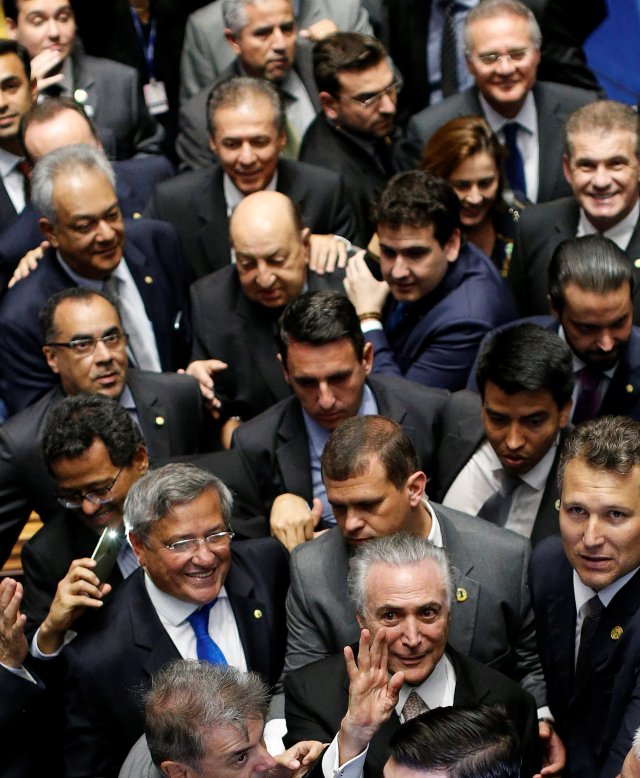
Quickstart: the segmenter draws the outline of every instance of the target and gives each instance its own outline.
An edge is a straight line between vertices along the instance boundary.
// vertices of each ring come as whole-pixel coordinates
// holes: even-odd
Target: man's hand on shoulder
[[[43,240],[39,246],[27,252],[19,262],[7,287],[10,288],[20,281],[29,276],[31,272],[37,270],[39,262],[43,257],[45,252],[50,246],[49,241]]]
[[[270,516],[271,534],[283,543],[290,552],[298,545],[314,537],[314,530],[321,518],[322,512],[322,505],[319,499],[314,499],[311,511],[305,499],[299,496],[287,493],[278,496],[274,501]]]
[[[347,261],[349,242],[339,236],[331,234],[312,234],[310,237],[310,247],[309,268],[318,274],[331,273],[337,268],[343,268],[347,265]]]

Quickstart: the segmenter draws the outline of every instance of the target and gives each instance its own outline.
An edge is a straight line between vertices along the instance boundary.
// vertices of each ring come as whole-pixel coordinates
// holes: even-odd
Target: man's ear
[[[358,613],[356,615],[356,619],[360,629],[364,629],[366,626],[363,615]]]
[[[427,481],[427,475],[422,471],[417,471],[408,478],[406,485],[409,495],[410,504],[412,508],[417,507],[421,502],[426,489]]]
[[[337,109],[338,99],[329,93],[322,90],[319,94],[320,102],[324,113],[326,117],[335,122],[338,118],[338,114]]]
[[[144,554],[145,548],[142,542],[134,533],[130,531],[128,535],[129,542],[138,560],[141,567],[145,566],[144,565]]]
[[[367,376],[371,373],[373,366],[373,359],[374,353],[373,348],[373,344],[369,342],[365,342],[363,349],[363,357],[362,362],[365,373]]]
[[[565,153],[562,158],[562,166],[564,175],[566,179],[570,186],[572,186],[572,178],[569,158]]]
[[[9,34],[9,38],[13,40],[17,40],[17,26],[16,21],[10,18],[5,17],[5,25],[7,30]]]
[[[451,263],[456,261],[459,255],[461,243],[461,232],[459,228],[455,228],[450,237],[445,244],[443,248],[447,261]]]
[[[225,38],[228,44],[236,55],[240,55],[241,52],[238,38],[235,36],[231,29],[225,27],[224,32]]]
[[[305,258],[307,264],[309,263],[311,242],[311,230],[306,226],[300,233],[300,238],[304,248]]]
[[[42,216],[39,220],[39,225],[42,232],[45,237],[50,243],[54,248],[58,248],[59,244],[57,238],[54,227],[48,219]]]
[[[57,375],[59,374],[59,369],[57,363],[56,351],[55,347],[48,346],[44,345],[42,349],[44,355],[48,365],[52,372]]]
[[[282,368],[284,376],[285,379],[288,384],[291,385],[291,383],[289,375],[286,366],[282,357],[281,353],[277,353],[277,358]]]
[[[552,314],[555,319],[559,322],[561,321],[561,312],[555,305],[550,295],[548,293],[546,296]]]
[[[191,778],[194,774],[191,768],[177,762],[167,760],[160,763],[160,771],[168,778]]]
[[[132,466],[140,476],[144,475],[147,471],[149,467],[149,458],[146,446],[144,444],[140,444],[135,453],[132,462]]]

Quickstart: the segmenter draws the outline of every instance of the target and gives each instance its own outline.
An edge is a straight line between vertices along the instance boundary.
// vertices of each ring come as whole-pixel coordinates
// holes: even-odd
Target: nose
[[[256,282],[260,288],[267,289],[274,283],[275,277],[273,272],[262,259],[257,262],[257,271]]]
[[[470,187],[470,189],[465,193],[464,200],[470,204],[475,205],[479,204],[483,201],[483,196],[477,184],[475,184]]]
[[[357,511],[353,507],[349,506],[346,510],[345,528],[348,533],[353,533],[362,528],[363,522]]]
[[[602,164],[598,164],[593,174],[592,181],[593,186],[598,188],[605,189],[609,186],[611,180],[609,172],[606,165]]]
[[[58,39],[60,34],[59,29],[58,23],[55,17],[51,17],[48,21],[47,26],[47,36],[50,40],[54,40]]]
[[[271,49],[279,53],[285,50],[285,37],[281,29],[276,26],[273,31],[271,39]]]
[[[583,534],[583,542],[585,547],[594,548],[602,544],[602,538],[600,526],[600,523],[597,516],[590,516],[585,523]]]
[[[498,72],[502,74],[507,74],[511,73],[515,70],[515,66],[510,56],[508,55],[503,55],[499,57],[496,67]]]
[[[260,776],[275,768],[277,764],[275,760],[267,751],[264,745],[260,744],[256,754],[255,775]]]
[[[115,229],[112,224],[102,218],[98,224],[98,228],[96,234],[96,239],[100,242],[109,243],[113,241],[116,235]]]
[[[100,362],[106,362],[111,361],[112,357],[112,353],[103,341],[99,340],[96,344],[94,355],[95,361]]]
[[[510,425],[506,440],[506,444],[510,451],[514,451],[522,447],[525,441],[519,424],[514,423]]]
[[[331,410],[335,403],[335,398],[332,391],[327,382],[322,381],[319,383],[318,396],[318,404],[322,410]]]
[[[413,648],[417,647],[419,645],[421,638],[418,622],[415,617],[407,617],[403,625],[403,630],[402,643],[408,647]]]
[[[82,500],[81,511],[87,516],[91,516],[95,514],[102,506],[88,500],[85,495]]]
[[[408,265],[402,255],[397,255],[393,263],[391,271],[391,277],[394,279],[399,279],[406,278],[409,274],[409,270]]]
[[[238,162],[243,165],[247,167],[254,163],[255,158],[255,154],[252,145],[248,142],[243,142],[240,151],[238,158]]]
[[[396,111],[396,105],[392,97],[388,94],[384,94],[380,100],[378,109],[380,113],[387,115],[395,115]]]
[[[191,561],[202,566],[210,566],[212,559],[215,559],[215,553],[208,547],[207,543],[203,542],[198,545],[197,551],[191,556]]]
[[[612,351],[615,345],[615,341],[611,333],[608,329],[603,329],[599,334],[597,344],[599,349],[603,351],[608,352]]]

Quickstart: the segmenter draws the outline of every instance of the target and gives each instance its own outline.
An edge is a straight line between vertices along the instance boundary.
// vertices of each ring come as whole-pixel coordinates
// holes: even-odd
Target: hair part
[[[313,66],[315,82],[319,92],[323,91],[335,96],[339,94],[341,87],[339,76],[341,72],[356,73],[364,72],[376,66],[380,63],[388,60],[388,54],[383,44],[373,36],[355,32],[336,32],[316,42],[313,49]]]
[[[640,159],[640,118],[634,109],[627,105],[613,100],[599,100],[579,108],[571,114],[565,124],[563,135],[565,155],[570,159],[574,156],[574,149],[572,140],[575,133],[583,133],[600,136],[604,138],[616,131],[627,131],[633,136],[635,154]]]
[[[96,298],[101,298],[108,302],[114,308],[121,324],[120,314],[117,305],[107,294],[93,290],[87,287],[70,287],[54,294],[47,300],[38,315],[38,323],[43,343],[46,344],[59,338],[59,332],[56,327],[55,322],[55,315],[60,304],[67,300],[82,302],[89,302]]]
[[[213,138],[216,130],[215,123],[215,116],[218,110],[228,108],[238,108],[246,104],[254,104],[264,99],[271,105],[275,130],[280,135],[285,131],[286,123],[286,116],[284,103],[278,90],[268,79],[245,76],[237,76],[225,80],[213,87],[207,101],[207,122],[209,135]]]
[[[542,43],[542,34],[538,23],[532,11],[518,0],[481,0],[468,14],[465,20],[463,32],[463,42],[465,55],[469,57],[472,53],[471,27],[476,21],[508,15],[524,19],[528,24],[531,41],[535,50],[539,50]]]

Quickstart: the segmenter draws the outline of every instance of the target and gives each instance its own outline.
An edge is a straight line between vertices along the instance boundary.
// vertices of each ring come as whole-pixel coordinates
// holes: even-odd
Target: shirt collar
[[[507,118],[497,112],[487,101],[481,93],[479,93],[479,100],[486,119],[493,131],[497,133],[507,124],[517,122],[524,129],[532,135],[535,135],[537,131],[537,111],[533,95],[530,91],[526,97],[523,106],[515,117],[511,118]]]
[[[229,217],[240,202],[244,199],[245,195],[238,189],[226,172],[223,175],[223,189],[225,200],[227,207],[227,213]],[[276,191],[277,187],[278,172],[277,167],[272,178],[265,188],[265,191]]]
[[[560,433],[558,433],[554,442],[539,462],[525,474],[519,475],[519,479],[536,491],[541,491],[545,486],[555,458],[559,441]],[[488,440],[485,440],[488,445],[487,452],[492,472],[500,477],[504,469],[498,456]]]
[[[640,199],[638,199],[630,212],[626,217],[602,234],[622,248],[626,248],[631,235],[635,228],[640,217]],[[590,221],[581,207],[577,232],[579,236],[599,233]]]
[[[573,581],[574,595],[576,607],[576,613],[579,613],[581,608],[585,605],[587,601],[597,594],[603,605],[607,607],[616,594],[627,584],[640,568],[636,567],[631,571],[607,586],[597,592],[583,583],[574,569],[573,574]]]
[[[405,683],[400,690],[398,702],[395,709],[399,716],[411,692],[415,690],[430,709],[442,707],[443,701],[447,702],[447,693],[453,683],[454,691],[456,679],[452,663],[445,653],[430,674],[419,686],[411,686]],[[452,698],[449,704],[453,702]]]
[[[161,621],[165,622],[175,627],[184,622],[191,614],[197,610],[200,606],[179,599],[159,589],[145,570],[145,586],[150,599]],[[228,597],[225,587],[222,585],[217,599]]]
[[[125,384],[119,399],[119,403],[123,409],[128,410],[135,411],[136,407],[134,399],[131,391],[127,384]]]
[[[4,177],[15,169],[17,164],[21,161],[22,157],[16,155],[4,149],[0,149],[0,177]]]

